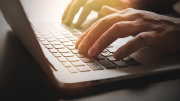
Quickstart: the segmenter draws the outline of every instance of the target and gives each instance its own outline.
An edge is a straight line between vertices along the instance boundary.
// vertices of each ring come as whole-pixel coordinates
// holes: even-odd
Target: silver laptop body
[[[70,50],[74,57],[79,59],[78,61],[84,64],[83,65],[79,65],[73,62],[77,62],[76,60],[72,62],[68,60],[66,62],[71,64],[68,66],[59,58],[62,57],[68,59],[69,57],[64,56],[66,52],[59,53],[58,47],[57,52],[62,56],[55,56],[53,52],[50,51],[51,47],[47,48],[46,45],[51,45],[53,49],[57,49],[51,43],[53,41],[47,41],[45,37],[40,39],[40,37],[44,37],[41,33],[42,29],[45,30],[47,28],[42,26],[50,26],[60,32],[60,29],[64,30],[72,36],[73,35],[70,30],[69,32],[67,27],[62,27],[60,21],[55,22],[50,20],[45,22],[40,23],[35,21],[31,24],[28,19],[19,0],[0,0],[0,8],[7,22],[10,26],[17,37],[23,44],[39,64],[44,71],[50,78],[55,85],[59,87],[70,88],[74,88],[94,85],[126,79],[138,77],[163,72],[175,70],[180,68],[180,53],[168,54],[164,54],[154,49],[147,47],[143,48],[136,52],[130,55],[131,59],[127,60],[129,59],[119,60],[127,64],[127,66],[119,66],[113,61],[109,61],[116,67],[108,68],[100,63],[94,58],[92,59],[95,63],[99,65],[98,69],[90,66],[89,63],[84,63],[84,61],[75,54]],[[129,40],[134,37],[129,37],[116,40],[106,51],[112,54],[113,49],[121,46]],[[108,60],[107,55],[102,53],[101,56],[104,56],[104,59],[102,61]],[[135,65],[131,65],[132,60],[140,64]],[[60,41],[60,44],[56,43],[58,45],[62,44],[67,49],[66,44]],[[45,44],[41,41],[44,40],[50,43]],[[47,34],[48,33],[53,36],[53,34],[47,30]],[[72,29],[79,33],[77,29]],[[38,27],[40,26],[42,27],[39,30]]]

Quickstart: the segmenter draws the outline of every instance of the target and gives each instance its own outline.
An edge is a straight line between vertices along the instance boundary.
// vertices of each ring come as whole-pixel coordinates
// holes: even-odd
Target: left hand
[[[130,8],[121,11],[113,10],[114,9],[108,7],[104,7],[104,9],[109,9],[114,13],[109,15],[108,14],[104,14],[105,17],[99,20],[90,27],[78,40],[75,45],[78,47],[79,51],[83,52],[87,52],[91,56],[95,56],[99,54],[108,46],[117,39],[129,36],[134,36],[134,38],[129,41],[124,45],[117,50],[113,55],[116,59],[121,59],[135,52],[143,47],[149,46],[150,47],[155,48],[163,52],[169,53],[176,52],[180,50],[180,19],[178,18],[174,18],[157,14],[150,12],[141,10],[137,10]]]
[[[85,21],[87,17],[90,13],[92,10],[99,11],[103,5],[107,5],[115,8],[120,10],[124,9],[128,7],[129,1],[125,0],[72,0],[68,5],[62,17],[62,19],[63,23],[68,24],[70,24],[73,20],[75,16],[81,7],[83,7],[83,9],[80,15],[78,20],[75,25],[79,26]]]

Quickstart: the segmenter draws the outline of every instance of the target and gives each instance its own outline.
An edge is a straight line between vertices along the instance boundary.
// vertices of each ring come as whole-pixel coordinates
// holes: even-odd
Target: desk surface
[[[91,101],[148,101],[180,101],[180,71],[177,71],[160,74],[133,79],[121,81],[118,82],[91,87],[78,89],[78,90],[69,91],[59,90],[55,89],[49,81],[44,73],[39,66],[18,39],[14,35],[5,21],[2,14],[0,12],[0,100],[3,101],[62,101],[66,100]],[[30,4],[32,5],[36,0],[31,0],[31,3],[26,0],[22,1],[25,5]],[[26,10],[30,9],[28,5]],[[56,3],[56,0],[52,1]],[[36,15],[32,16],[36,18]],[[43,0],[38,0],[41,1]]]

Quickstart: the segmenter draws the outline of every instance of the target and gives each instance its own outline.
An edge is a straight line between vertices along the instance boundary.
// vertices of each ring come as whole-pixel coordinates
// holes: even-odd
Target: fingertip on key
[[[79,44],[81,45],[78,46],[78,48],[80,52],[84,52],[85,48],[85,44],[83,42]]]
[[[115,52],[113,55],[113,57],[117,60],[123,59],[122,58],[122,53],[120,52]]]

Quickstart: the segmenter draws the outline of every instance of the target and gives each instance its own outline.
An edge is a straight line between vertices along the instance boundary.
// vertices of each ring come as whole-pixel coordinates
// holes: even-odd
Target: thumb
[[[108,15],[118,12],[119,10],[112,8],[108,6],[102,6],[101,10],[99,12],[99,18],[101,18]]]
[[[113,55],[117,60],[118,58],[118,60],[126,57],[140,49],[147,46],[151,46],[156,42],[155,39],[156,38],[155,35],[156,32],[144,32],[139,34],[129,41],[124,45],[117,50]]]

